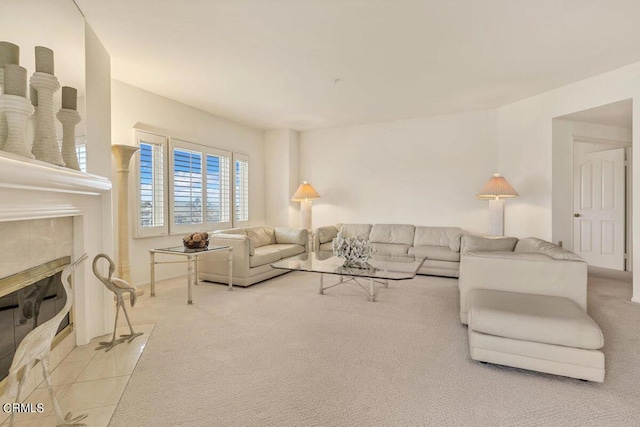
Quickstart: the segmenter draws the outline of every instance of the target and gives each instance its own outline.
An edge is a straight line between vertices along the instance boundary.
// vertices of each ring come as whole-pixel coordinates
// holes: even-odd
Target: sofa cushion
[[[281,258],[285,258],[300,254],[305,252],[305,246],[298,244],[276,244],[267,246],[270,248],[273,248],[281,252]]]
[[[293,244],[305,246],[307,244],[308,236],[309,232],[305,229],[295,229],[283,227],[275,227],[275,239],[278,244]]]
[[[460,242],[461,236],[466,235],[466,231],[456,227],[431,227],[419,226],[415,228],[415,234],[413,242],[413,246],[448,246],[453,252],[460,252]]]
[[[280,260],[282,257],[281,251],[273,245],[268,245],[255,248],[255,252],[253,256],[250,256],[250,267],[256,267],[264,265]]]
[[[516,237],[493,237],[471,236],[466,235],[462,237],[461,252],[482,251],[492,252],[493,251],[499,251],[503,252],[507,251],[512,252],[518,240]]]
[[[429,260],[436,260],[457,262],[460,261],[460,253],[452,251],[448,246],[419,246],[415,247],[411,247],[408,252],[408,254],[413,255],[420,258],[425,257]]]
[[[326,227],[321,227],[317,229],[317,236],[319,244],[327,243],[331,243],[336,236],[337,238],[338,228],[333,226],[324,226]]]
[[[372,243],[371,245],[374,251],[374,255],[406,255],[411,247],[410,245],[395,244],[383,243]]]
[[[320,251],[324,251],[333,252],[332,243],[333,242],[325,242],[327,243],[322,243],[319,245],[319,249]]]
[[[256,226],[254,227],[249,227],[245,228],[246,234],[252,241],[256,249],[260,247],[276,243],[275,233],[273,228],[266,226]]]
[[[340,224],[339,228],[344,238],[355,238],[359,237],[365,239],[369,239],[369,237],[372,226],[371,224]]]
[[[523,238],[518,241],[514,249],[514,252],[521,253],[541,253],[549,256],[552,258],[560,260],[569,260],[582,261],[581,257],[574,253],[566,250],[555,244],[535,237],[530,237],[528,238]]]
[[[389,224],[374,224],[369,235],[369,240],[373,243],[384,243],[393,244],[412,245],[413,243],[415,232],[415,226],[411,225]]]
[[[596,323],[574,302],[568,298],[481,289],[474,289],[469,294],[469,328],[478,332],[513,339],[587,349],[599,349],[603,347],[604,343],[602,332]]]

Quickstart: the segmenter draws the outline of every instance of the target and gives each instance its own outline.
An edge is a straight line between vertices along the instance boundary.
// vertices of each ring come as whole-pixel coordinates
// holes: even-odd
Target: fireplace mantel
[[[19,188],[35,190],[74,193],[92,195],[97,195],[111,189],[111,183],[107,178],[78,171],[32,159],[28,159],[11,153],[0,152],[0,186],[4,187]]]
[[[10,153],[0,152],[0,192],[3,201],[0,205],[0,221],[8,221],[26,219],[33,219],[77,215],[81,210],[78,203],[70,202],[66,198],[70,195],[75,201],[80,196],[99,196],[110,191],[112,184],[107,178],[82,172],[19,156]]]

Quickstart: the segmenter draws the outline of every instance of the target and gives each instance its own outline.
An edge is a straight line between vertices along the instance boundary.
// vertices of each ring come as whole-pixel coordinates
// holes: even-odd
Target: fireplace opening
[[[17,347],[27,334],[37,327],[53,317],[63,309],[67,299],[61,280],[62,269],[70,263],[70,257],[66,256],[10,276],[0,279],[0,380],[4,379],[8,374]],[[61,322],[54,342],[54,346],[72,331],[72,317],[71,312]]]

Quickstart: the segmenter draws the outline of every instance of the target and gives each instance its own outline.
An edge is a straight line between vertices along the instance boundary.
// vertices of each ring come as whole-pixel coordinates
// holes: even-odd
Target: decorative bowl
[[[186,235],[182,238],[185,249],[196,251],[199,250],[206,250],[208,246],[209,242],[209,237],[208,233],[204,232],[195,232]]]

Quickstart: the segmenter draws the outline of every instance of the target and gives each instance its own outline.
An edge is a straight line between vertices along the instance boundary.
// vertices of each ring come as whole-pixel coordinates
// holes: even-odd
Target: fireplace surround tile
[[[29,252],[32,250],[29,239],[29,225],[28,221],[13,221],[9,222],[0,222],[0,236],[3,236],[0,240],[0,253],[2,253],[2,257],[0,257],[0,277],[5,277],[25,270],[36,265],[31,265]]]
[[[0,279],[64,256],[72,256],[74,239],[73,234],[73,217],[61,217],[53,218],[18,221],[0,222],[0,252],[2,256],[0,260]]]
[[[34,250],[30,251],[31,259],[31,263],[34,265],[39,265],[55,258],[56,251],[55,232],[55,223],[53,218],[49,218],[45,219],[38,219],[30,221],[29,226],[29,238],[30,246],[35,244]]]

